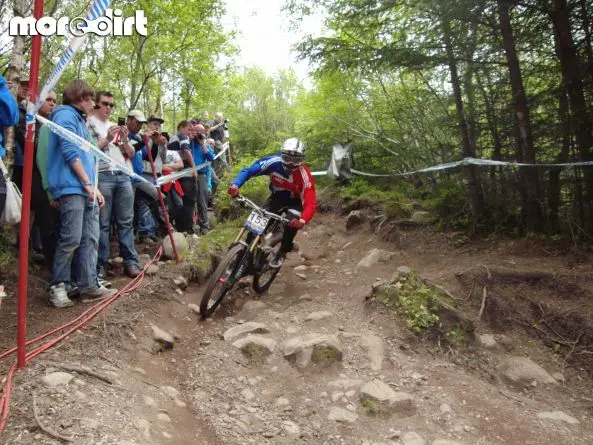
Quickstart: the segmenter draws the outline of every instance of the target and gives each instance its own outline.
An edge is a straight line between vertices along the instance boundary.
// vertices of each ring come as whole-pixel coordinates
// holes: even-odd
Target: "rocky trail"
[[[459,350],[438,342],[422,341],[391,308],[369,298],[373,285],[392,278],[397,269],[404,276],[410,268],[464,299],[467,291],[458,278],[459,274],[484,265],[488,271],[501,267],[575,273],[562,258],[517,253],[506,244],[463,244],[429,228],[405,231],[396,244],[383,242],[367,230],[346,231],[343,221],[327,214],[298,237],[300,251],[292,253],[269,292],[258,299],[248,287],[234,290],[214,317],[203,323],[195,312],[202,290],[180,279],[173,283],[178,271],[167,267],[146,281],[141,290],[124,298],[70,340],[46,354],[17,375],[8,426],[0,440],[6,444],[56,444],[66,442],[93,445],[221,444],[512,445],[593,444],[591,381],[583,370],[569,366],[550,349],[512,329],[492,330],[489,324],[477,322],[482,291],[465,308],[476,323],[476,342]],[[590,266],[579,266],[578,273],[589,273]]]

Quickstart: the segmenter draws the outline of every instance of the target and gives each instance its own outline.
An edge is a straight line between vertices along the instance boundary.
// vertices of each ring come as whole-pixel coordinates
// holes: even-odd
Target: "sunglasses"
[[[115,107],[115,103],[111,102],[102,101],[99,103],[103,106],[113,108]]]

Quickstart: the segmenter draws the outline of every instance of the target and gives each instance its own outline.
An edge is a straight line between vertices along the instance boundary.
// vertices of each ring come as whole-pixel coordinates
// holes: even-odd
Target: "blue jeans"
[[[98,288],[97,271],[97,252],[99,241],[99,208],[97,203],[89,201],[87,197],[80,195],[65,195],[59,198],[60,220],[60,229],[54,259],[52,284],[62,283],[67,284],[71,282],[71,272],[73,268],[76,270],[77,283],[81,292],[89,288]],[[76,261],[74,267],[72,261]]]
[[[112,216],[116,225],[120,252],[125,268],[138,267],[137,253],[135,247],[135,240],[133,228],[134,206],[134,193],[131,182],[130,177],[116,170],[115,174],[108,172],[99,172],[99,182],[98,186],[105,199],[105,206],[100,212],[100,233],[98,257],[98,266],[106,268],[108,263],[109,257],[110,232]]]
[[[154,213],[151,207],[157,199],[157,195],[155,189],[144,183],[137,183],[134,185],[134,189],[136,196],[136,207],[137,229],[141,237],[146,237],[155,234],[157,229],[157,225],[154,217]],[[154,183],[154,178],[144,173],[143,177]]]

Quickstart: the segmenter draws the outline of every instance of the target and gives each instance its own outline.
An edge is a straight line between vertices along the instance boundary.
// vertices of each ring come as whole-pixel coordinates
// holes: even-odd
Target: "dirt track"
[[[81,444],[362,444],[430,444],[448,440],[467,445],[544,444],[589,444],[593,442],[590,395],[585,374],[566,365],[557,354],[528,339],[521,329],[505,329],[508,341],[503,348],[472,347],[457,351],[420,342],[391,311],[381,305],[364,302],[373,282],[390,277],[400,264],[415,268],[426,278],[445,286],[456,295],[466,296],[467,290],[455,275],[484,265],[493,269],[497,267],[575,273],[590,273],[587,267],[567,269],[564,258],[533,254],[526,256],[509,253],[508,244],[470,244],[454,248],[445,235],[425,229],[403,233],[398,246],[383,243],[367,231],[345,232],[341,221],[325,215],[316,224],[298,237],[302,255],[293,253],[269,293],[256,302],[248,289],[237,289],[211,321],[202,322],[186,308],[188,303],[199,303],[200,289],[192,286],[179,296],[170,280],[177,274],[173,267],[165,268],[158,278],[148,278],[140,292],[125,297],[89,327],[37,361],[17,378],[9,424],[1,440],[7,444],[48,444],[61,443],[36,427],[32,408],[35,397],[41,423]],[[343,359],[327,366],[312,364],[300,369],[284,358],[281,352],[283,340],[307,334],[336,335]],[[498,380],[497,364],[508,355],[528,355],[550,373],[564,371],[565,383],[517,389]],[[277,350],[265,359],[253,362],[222,336],[228,329],[250,321],[263,323],[261,336],[277,341]],[[379,379],[396,393],[410,395],[413,401],[389,412],[361,403],[359,389],[363,383]],[[68,372],[76,377],[65,386],[49,387],[40,379],[64,363],[84,364],[109,379],[111,384],[90,375]],[[73,313],[55,312],[36,301],[31,319],[36,331],[56,324],[51,317],[64,318]],[[173,349],[154,355],[151,323],[179,337]],[[390,261],[363,270],[355,266],[374,247],[397,253]],[[576,424],[537,418],[540,412],[562,411],[581,422]],[[465,304],[474,318],[481,303],[479,292]],[[305,280],[293,268],[305,265]],[[480,327],[481,332],[492,332],[486,327]]]

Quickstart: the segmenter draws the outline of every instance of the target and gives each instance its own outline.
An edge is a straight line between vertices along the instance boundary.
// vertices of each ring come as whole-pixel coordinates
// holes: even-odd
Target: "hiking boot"
[[[140,236],[139,239],[139,243],[142,244],[153,244],[155,243],[151,235],[148,235],[144,236]]]
[[[131,278],[135,278],[139,276],[140,275],[142,271],[138,268],[140,267],[134,265],[134,266],[127,267],[125,271],[126,275]]]
[[[85,303],[93,303],[104,299],[112,296],[117,293],[117,289],[108,289],[103,286],[100,286],[96,288],[89,288],[81,294],[82,302]]]
[[[98,282],[99,286],[106,287],[104,288],[110,289],[112,288],[112,284],[111,282],[104,279],[98,277]]]
[[[72,307],[74,304],[68,297],[64,283],[59,283],[54,285],[50,286],[49,294],[49,300],[52,305],[57,308],[63,308]]]
[[[281,268],[285,260],[286,254],[282,252],[279,252],[273,260],[269,262],[269,267],[275,269]]]

